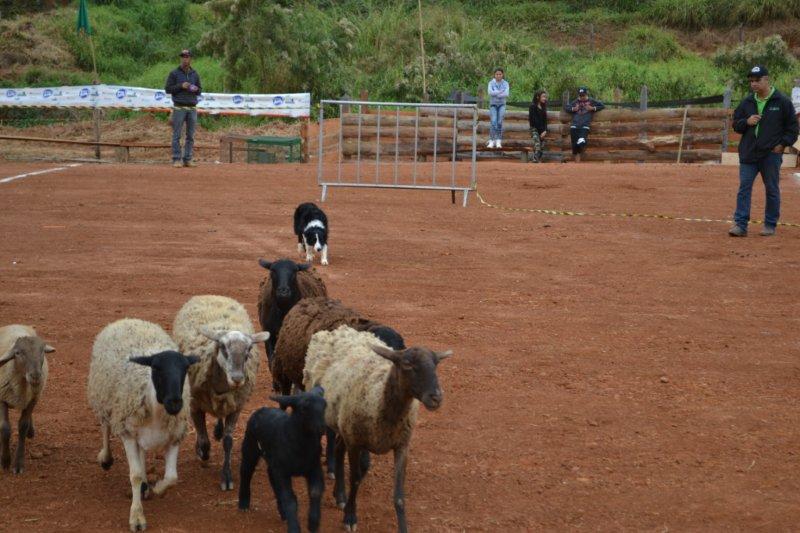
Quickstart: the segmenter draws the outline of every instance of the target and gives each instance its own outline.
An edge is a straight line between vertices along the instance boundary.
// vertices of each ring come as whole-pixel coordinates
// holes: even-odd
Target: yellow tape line
[[[682,217],[660,214],[624,213],[598,213],[558,210],[527,208],[507,207],[489,203],[484,198],[480,192],[476,189],[476,195],[483,206],[510,212],[524,212],[563,216],[585,216],[608,217],[631,218],[647,218],[679,221],[700,222],[709,222],[733,224],[733,220],[725,219],[695,218],[689,217]],[[778,226],[791,227],[800,227],[800,224],[787,222],[778,222]],[[763,220],[752,220],[751,223],[759,224],[763,224]]]

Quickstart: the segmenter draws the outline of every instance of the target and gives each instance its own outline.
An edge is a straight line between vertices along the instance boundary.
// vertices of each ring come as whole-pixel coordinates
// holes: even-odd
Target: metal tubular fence
[[[475,104],[433,104],[336,100],[320,100],[319,112],[318,183],[322,189],[321,202],[326,200],[329,187],[382,188],[431,190],[449,190],[455,203],[455,192],[463,192],[462,205],[466,207],[469,193],[477,188],[476,165],[478,110]],[[340,123],[336,150],[336,173],[329,170],[330,176],[326,175],[324,138],[326,125],[324,106],[337,106]],[[437,166],[449,161],[450,180],[437,180]],[[382,173],[382,169],[391,165],[391,171]],[[374,165],[365,163],[374,157]],[[459,162],[460,160],[469,160],[469,165]],[[428,158],[433,159],[428,167]]]

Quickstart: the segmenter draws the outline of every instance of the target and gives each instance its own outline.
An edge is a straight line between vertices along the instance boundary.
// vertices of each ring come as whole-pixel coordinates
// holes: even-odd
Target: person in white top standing
[[[488,88],[488,92],[490,99],[490,139],[487,145],[488,148],[502,148],[502,136],[503,122],[506,106],[506,101],[509,96],[510,87],[508,83],[504,78],[504,70],[496,67],[493,78],[489,81]]]
[[[794,107],[795,114],[798,120],[798,123],[800,123],[800,78],[795,78],[794,83],[794,87],[791,93],[791,100]],[[796,163],[796,168],[800,168],[800,148],[797,148],[798,152]],[[796,173],[795,176],[800,178],[800,173]]]

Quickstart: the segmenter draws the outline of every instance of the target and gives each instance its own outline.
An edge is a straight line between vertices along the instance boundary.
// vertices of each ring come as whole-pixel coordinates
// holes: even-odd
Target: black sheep
[[[308,525],[309,531],[316,532],[319,528],[321,509],[321,497],[324,490],[324,478],[321,462],[321,437],[325,431],[324,415],[326,406],[322,387],[316,387],[310,391],[290,396],[271,396],[282,408],[261,408],[252,414],[248,422],[242,444],[242,455],[240,472],[239,509],[244,510],[249,508],[251,495],[250,488],[252,477],[260,457],[266,460],[269,479],[276,498],[281,519],[287,521],[288,532],[300,532],[297,510],[297,500],[292,488],[291,478],[295,476],[304,476],[307,481],[310,502]],[[291,407],[290,415],[285,409]]]

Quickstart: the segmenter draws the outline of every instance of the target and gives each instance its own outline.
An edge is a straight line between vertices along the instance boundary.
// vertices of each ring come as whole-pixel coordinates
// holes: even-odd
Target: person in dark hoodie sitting
[[[734,224],[729,231],[729,235],[735,237],[746,237],[750,214],[752,189],[756,176],[760,173],[765,186],[766,198],[764,224],[760,236],[775,236],[780,213],[780,196],[779,181],[784,148],[790,146],[797,140],[799,127],[792,102],[788,97],[771,86],[767,68],[761,65],[756,65],[748,73],[749,87],[753,92],[743,99],[735,111],[733,117],[733,130],[742,135],[738,148],[740,164],[739,171],[740,182],[734,216]]]
[[[172,141],[172,159],[174,167],[195,167],[193,160],[194,133],[197,122],[197,115],[196,106],[202,90],[199,74],[191,66],[191,52],[187,48],[180,52],[181,62],[179,67],[170,72],[165,85],[165,92],[172,96],[173,106],[171,121],[173,130]],[[180,137],[184,122],[186,123],[186,136],[183,157],[181,157]]]
[[[565,111],[573,115],[570,127],[572,146],[572,151],[575,162],[580,162],[581,158],[581,154],[585,151],[588,141],[588,137],[592,120],[595,113],[605,108],[604,104],[597,100],[590,98],[586,87],[580,87],[578,90],[578,98],[569,103],[565,109]]]
[[[533,99],[529,107],[529,123],[533,146],[533,153],[531,157],[531,162],[536,163],[541,162],[544,142],[547,132],[547,92],[543,90],[539,90],[534,93]]]

